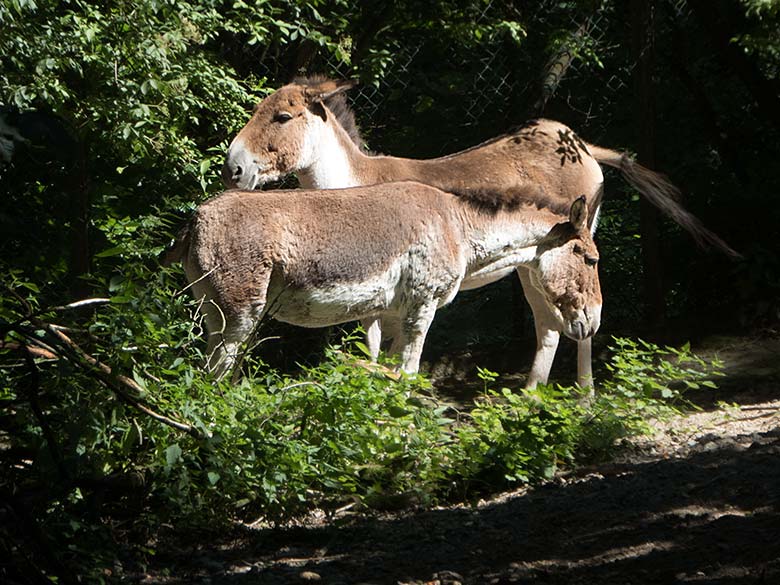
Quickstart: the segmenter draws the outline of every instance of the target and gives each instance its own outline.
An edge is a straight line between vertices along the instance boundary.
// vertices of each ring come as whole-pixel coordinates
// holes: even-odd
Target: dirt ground
[[[284,528],[239,528],[232,534],[201,544],[163,543],[144,583],[278,584],[316,582],[331,584],[594,584],[607,585],[682,584],[780,584],[780,339],[713,339],[696,349],[701,355],[716,352],[724,360],[727,376],[719,382],[720,389],[697,398],[702,411],[658,425],[656,435],[625,442],[612,462],[562,474],[546,485],[499,495],[476,505],[372,515],[345,510],[330,519],[314,516],[300,526]]]

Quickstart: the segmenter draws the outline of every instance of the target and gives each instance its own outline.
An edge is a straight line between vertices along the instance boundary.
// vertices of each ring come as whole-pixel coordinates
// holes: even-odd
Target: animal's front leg
[[[535,323],[537,339],[537,346],[534,358],[525,386],[526,389],[533,389],[540,383],[545,384],[547,383],[556,352],[560,337],[560,332],[546,326],[535,316]]]
[[[362,319],[362,325],[366,333],[367,344],[372,361],[376,362],[378,358],[381,347],[382,335],[382,328],[380,320],[375,317]]]
[[[560,338],[560,332],[557,322],[547,307],[543,297],[531,283],[528,271],[525,267],[517,267],[517,273],[522,285],[525,296],[532,310],[537,340],[536,352],[533,361],[525,386],[526,389],[533,389],[540,383],[545,384],[547,383]]]
[[[577,381],[580,388],[587,389],[586,400],[591,400],[594,396],[594,391],[592,367],[592,338],[588,338],[577,342],[578,350],[578,370]]]
[[[401,320],[399,329],[394,339],[390,352],[395,355],[400,355],[401,360],[400,369],[408,373],[417,373],[426,336],[435,314],[438,303],[433,299],[416,308]]]

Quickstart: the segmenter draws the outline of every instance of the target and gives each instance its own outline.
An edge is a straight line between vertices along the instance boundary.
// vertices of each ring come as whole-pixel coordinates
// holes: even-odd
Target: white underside
[[[281,283],[272,283],[269,289],[268,299],[270,306],[278,297],[278,309],[269,306],[272,317],[277,320],[304,327],[318,327],[334,325],[352,320],[357,320],[383,313],[398,313],[401,308],[397,292],[401,274],[401,263],[397,261],[387,270],[381,274],[359,282],[349,282],[333,283],[322,286],[301,288],[284,287]]]

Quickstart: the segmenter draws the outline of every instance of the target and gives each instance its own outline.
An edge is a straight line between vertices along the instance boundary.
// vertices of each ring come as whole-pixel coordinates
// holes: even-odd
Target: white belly
[[[290,286],[280,282],[272,282],[267,297],[267,308],[269,315],[275,319],[303,327],[319,327],[333,325],[393,311],[397,302],[399,286],[401,278],[401,263],[395,263],[388,270],[376,276],[361,281],[326,283],[320,285]]]
[[[269,313],[274,319],[303,327],[319,327],[333,325],[383,313],[391,309],[395,296],[395,287],[382,287],[370,286],[365,283],[357,283],[353,285],[344,284],[332,285],[310,289],[287,289],[279,296],[278,310],[274,310],[272,298],[269,294]]]

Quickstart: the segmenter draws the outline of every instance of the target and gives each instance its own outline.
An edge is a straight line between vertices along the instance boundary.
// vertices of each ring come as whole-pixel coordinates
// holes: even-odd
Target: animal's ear
[[[321,101],[315,101],[309,104],[308,109],[317,116],[321,117],[324,122],[327,122],[327,111],[325,107]]]
[[[587,225],[588,213],[586,199],[584,195],[580,195],[571,205],[569,218],[570,222],[577,231],[587,230]]]
[[[306,97],[311,103],[324,101],[336,94],[348,91],[358,84],[358,80],[326,80],[306,88]]]

